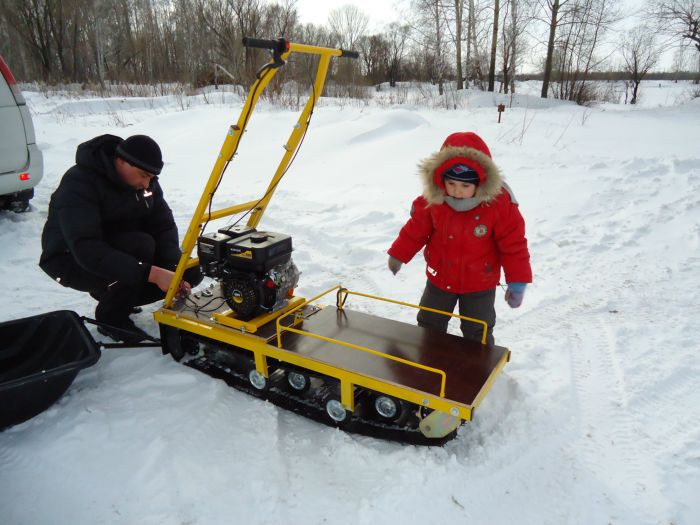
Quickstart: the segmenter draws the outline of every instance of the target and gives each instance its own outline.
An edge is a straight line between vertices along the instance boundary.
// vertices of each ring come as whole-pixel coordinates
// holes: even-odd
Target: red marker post
[[[502,122],[501,121],[501,115],[505,110],[505,105],[503,104],[499,104],[497,108],[498,108],[498,123]]]

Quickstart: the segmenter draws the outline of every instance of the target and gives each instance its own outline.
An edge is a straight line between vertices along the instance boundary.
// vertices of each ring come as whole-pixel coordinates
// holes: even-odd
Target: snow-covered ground
[[[471,129],[484,137],[517,196],[527,223],[534,277],[521,309],[510,310],[498,292],[496,342],[512,349],[512,359],[470,423],[444,448],[415,448],[349,435],[290,414],[163,357],[157,349],[105,350],[99,363],[81,373],[67,394],[47,412],[0,434],[0,522],[9,525],[126,523],[159,524],[287,523],[292,524],[476,523],[481,524],[700,524],[700,338],[697,331],[700,301],[700,99],[676,105],[686,85],[645,83],[640,107],[606,105],[589,108],[519,94],[498,125],[494,95],[467,92],[457,111],[373,104],[364,107],[323,103],[316,111],[301,152],[283,180],[261,226],[293,235],[302,295],[311,296],[339,282],[352,289],[417,303],[425,281],[420,255],[394,278],[385,267],[386,250],[407,217],[411,201],[420,192],[415,163],[438,148],[448,133]],[[63,308],[92,316],[94,303],[88,296],[57,286],[36,266],[49,197],[72,162],[76,145],[100,133],[150,134],[162,145],[166,164],[161,180],[181,231],[185,230],[228,127],[237,120],[241,102],[184,104],[178,99],[72,100],[27,93],[47,171],[28,214],[0,213],[0,266],[3,276],[0,321]],[[218,192],[216,208],[259,197],[280,157],[297,114],[263,105],[254,115],[239,152]],[[352,307],[413,323],[414,312],[352,298]],[[135,319],[140,326],[156,334],[151,305]]]

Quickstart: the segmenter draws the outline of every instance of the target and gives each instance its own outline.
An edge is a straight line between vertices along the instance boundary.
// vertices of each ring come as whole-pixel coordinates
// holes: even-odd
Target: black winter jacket
[[[149,233],[156,241],[159,258],[177,263],[180,256],[177,228],[171,210],[164,199],[162,190],[156,179],[152,180],[148,190],[135,190],[122,181],[114,166],[115,150],[122,139],[112,135],[102,135],[80,145],[76,153],[76,164],[65,173],[58,187],[51,197],[48,216],[42,235],[42,252],[39,265],[53,278],[60,277],[62,268],[56,262],[67,258],[58,256],[70,253],[75,261],[85,270],[107,280],[135,284],[147,281],[151,265],[147,262],[138,261],[133,257],[110,246],[107,241],[111,235],[133,231]]]

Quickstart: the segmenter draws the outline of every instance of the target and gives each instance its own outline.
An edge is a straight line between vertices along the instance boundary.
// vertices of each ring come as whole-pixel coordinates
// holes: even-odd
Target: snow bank
[[[342,433],[289,414],[176,363],[153,350],[107,350],[97,365],[81,373],[68,394],[46,413],[0,434],[0,506],[5,524],[46,523],[396,523],[542,523],[689,524],[700,522],[700,448],[697,320],[700,314],[700,155],[696,139],[700,105],[627,109],[585,108],[557,102],[538,108],[524,95],[497,125],[492,95],[479,94],[463,111],[319,107],[298,158],[283,180],[262,224],[265,228],[292,234],[303,295],[310,296],[340,282],[352,289],[416,303],[425,281],[420,255],[394,278],[385,267],[386,250],[407,217],[411,200],[421,191],[414,167],[453,131],[471,129],[483,135],[519,199],[527,224],[535,279],[520,310],[509,310],[498,292],[496,339],[513,351],[512,359],[469,425],[461,428],[458,438],[439,450],[406,447]],[[88,113],[64,123],[54,117],[55,101],[28,96],[47,170],[29,214],[0,213],[0,262],[4,275],[1,321],[65,307],[91,316],[93,300],[56,284],[38,270],[39,241],[50,195],[73,160],[76,145],[100,133],[150,134],[162,144],[166,165],[161,180],[181,231],[185,230],[228,126],[236,120],[241,106],[199,105],[182,112],[172,103],[129,101],[129,128],[118,127],[101,101],[79,101]],[[215,201],[221,207],[260,195],[272,173],[297,114],[264,106],[255,116]],[[413,312],[358,300],[351,307],[413,323]],[[136,317],[137,324],[154,333],[152,306]]]

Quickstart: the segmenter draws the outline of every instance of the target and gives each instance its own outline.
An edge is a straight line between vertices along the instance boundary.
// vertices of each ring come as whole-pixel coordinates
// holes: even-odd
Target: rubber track
[[[442,438],[427,438],[417,429],[397,426],[360,418],[353,414],[348,421],[339,424],[330,419],[326,412],[324,407],[313,403],[314,396],[302,398],[294,395],[273,385],[269,386],[265,391],[260,391],[251,386],[246,377],[225,366],[221,366],[203,357],[199,357],[182,363],[215,378],[220,379],[238,390],[258,398],[265,399],[279,407],[290,411],[331,427],[339,428],[346,432],[406,444],[424,446],[442,446],[456,436],[456,430]]]

